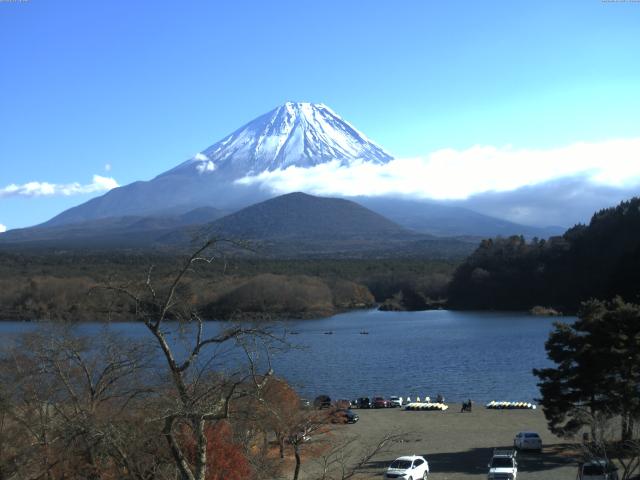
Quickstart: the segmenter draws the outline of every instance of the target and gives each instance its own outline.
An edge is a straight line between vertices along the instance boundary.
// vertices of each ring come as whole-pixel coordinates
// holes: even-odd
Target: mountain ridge
[[[273,196],[256,186],[236,185],[234,181],[250,174],[292,166],[303,168],[331,161],[338,161],[346,164],[358,160],[379,163],[389,162],[393,157],[324,104],[287,102],[249,122],[188,160],[148,181],[139,181],[117,188],[57,215],[42,225],[50,226],[112,216],[150,215],[170,208],[182,213],[204,205],[223,209],[238,209]]]
[[[469,241],[451,238],[439,238],[406,229],[386,218],[352,201],[339,198],[318,197],[299,192],[295,192],[263,201],[217,219],[210,218],[223,212],[210,209],[198,209],[174,218],[158,217],[114,217],[58,226],[37,228],[0,235],[0,249],[10,251],[36,249],[45,249],[73,251],[139,251],[173,253],[186,252],[210,238],[231,240],[231,244],[223,241],[220,246],[226,254],[236,256],[255,256],[261,258],[392,258],[397,257],[452,258],[468,254],[475,245]],[[253,247],[249,250],[232,246],[241,243],[248,243]]]
[[[374,235],[411,235],[409,231],[385,217],[355,202],[339,198],[313,196],[302,192],[291,192],[248,207],[214,221],[210,226],[215,230],[236,234],[241,237],[265,239],[287,237],[302,237],[327,238]]]
[[[538,227],[516,223],[506,220],[486,215],[467,208],[440,202],[421,200],[413,200],[389,197],[354,197],[353,200],[377,213],[381,214],[405,228],[419,232],[441,237],[464,236],[490,237],[501,236],[522,235],[527,238],[539,237],[544,238],[562,234],[566,228],[558,227]]]
[[[78,233],[77,226],[85,222],[88,229],[92,221],[101,228],[113,221],[106,219],[135,217],[156,219],[142,221],[148,224],[159,223],[158,217],[173,218],[175,227],[184,224],[177,217],[200,208],[233,212],[277,196],[258,185],[237,184],[236,180],[254,174],[293,166],[303,168],[328,162],[350,163],[364,161],[380,165],[394,158],[382,148],[324,104],[315,104],[304,102],[287,102],[249,122],[188,160],[148,181],[139,181],[117,188],[61,213],[35,228],[61,228],[67,225]],[[545,236],[556,232],[512,223],[479,214],[470,210],[463,210],[432,202],[407,201],[397,198],[357,197],[352,199],[410,230],[444,237],[457,236],[485,236],[519,234],[527,236]],[[28,229],[24,229],[21,234],[26,238]],[[172,225],[167,221],[166,228],[171,229]]]
[[[158,239],[158,244],[177,247],[201,243],[204,239],[213,238],[249,243],[258,256],[285,258],[317,258],[321,257],[348,258],[432,257],[437,258],[458,257],[469,253],[476,244],[453,238],[440,238],[406,229],[383,216],[355,202],[341,198],[319,197],[300,192],[294,192],[276,197],[245,208],[207,224],[189,229],[177,229]]]

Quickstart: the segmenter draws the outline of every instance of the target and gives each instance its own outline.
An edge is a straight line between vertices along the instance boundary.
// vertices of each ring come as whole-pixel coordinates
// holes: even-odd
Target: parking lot
[[[494,448],[512,448],[514,435],[519,431],[535,431],[539,433],[544,445],[542,453],[518,453],[518,480],[572,480],[576,479],[577,463],[575,452],[567,441],[556,437],[548,431],[544,416],[540,410],[488,410],[481,406],[475,406],[472,413],[460,413],[460,405],[452,405],[446,412],[408,411],[396,408],[392,409],[355,410],[361,418],[356,424],[340,426],[336,435],[356,436],[362,448],[366,448],[388,433],[399,432],[407,433],[406,441],[393,443],[387,451],[375,456],[369,464],[365,473],[357,478],[381,478],[388,464],[395,458],[402,455],[423,455],[429,462],[431,473],[428,478],[435,480],[461,480],[487,478],[487,466]],[[306,468],[314,468],[310,463]]]

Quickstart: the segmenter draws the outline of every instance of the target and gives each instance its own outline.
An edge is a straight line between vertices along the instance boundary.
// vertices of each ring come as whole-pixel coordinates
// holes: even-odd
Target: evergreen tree
[[[611,303],[594,300],[583,303],[578,320],[572,324],[557,323],[545,345],[549,357],[557,366],[533,371],[539,377],[542,396],[541,403],[551,431],[559,435],[568,436],[576,433],[584,426],[593,426],[593,420],[599,416],[619,416],[621,420],[621,441],[631,440],[635,421],[640,417],[640,305],[627,303],[617,296]]]
[[[618,294],[635,303],[640,302],[640,197],[635,197],[614,207],[595,213],[588,226],[578,225],[568,230],[561,236],[552,237],[545,241],[534,239],[528,243],[520,236],[484,240],[475,251],[458,267],[448,288],[449,305],[455,308],[475,309],[527,310],[538,305],[550,307],[565,313],[573,313],[579,310],[581,301],[590,298],[611,299]]]

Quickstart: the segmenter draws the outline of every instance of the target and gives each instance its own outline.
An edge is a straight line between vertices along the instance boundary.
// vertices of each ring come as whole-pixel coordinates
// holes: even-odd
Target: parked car
[[[428,478],[429,470],[429,466],[427,461],[424,457],[412,455],[414,456],[403,456],[398,458],[391,463],[385,473],[384,478],[389,479],[418,480],[420,479],[425,480]]]
[[[488,465],[489,470],[487,480],[516,480],[517,476],[517,471],[516,450],[500,450],[496,449]]]
[[[345,399],[340,399],[335,402],[335,405],[337,409],[348,409],[351,407],[351,403],[349,400]]]
[[[579,465],[578,470],[578,480],[618,480],[617,468],[610,462],[604,459],[595,459]]]
[[[314,400],[314,407],[318,409],[326,408],[330,408],[331,406],[331,398],[327,395],[318,395]]]
[[[390,406],[388,400],[387,400],[382,397],[374,397],[373,401],[372,402],[372,407],[375,408],[387,408]]]
[[[542,451],[542,441],[538,433],[532,432],[520,432],[515,435],[514,441],[514,448],[520,450],[531,450]]]
[[[355,423],[359,420],[359,416],[354,412],[350,409],[339,409],[334,412],[332,419],[332,423],[345,423],[349,424],[351,423]]]
[[[389,401],[390,406],[393,407],[401,407],[402,405],[402,398],[397,396],[390,396]]]
[[[371,402],[369,398],[367,397],[362,397],[357,400],[358,408],[365,409],[371,408]]]

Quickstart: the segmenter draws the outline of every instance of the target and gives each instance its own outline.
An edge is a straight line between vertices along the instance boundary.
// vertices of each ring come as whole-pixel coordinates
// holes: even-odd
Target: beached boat
[[[501,401],[495,402],[497,401],[492,401],[485,405],[487,409],[536,409],[536,405],[528,402],[521,402]]]

